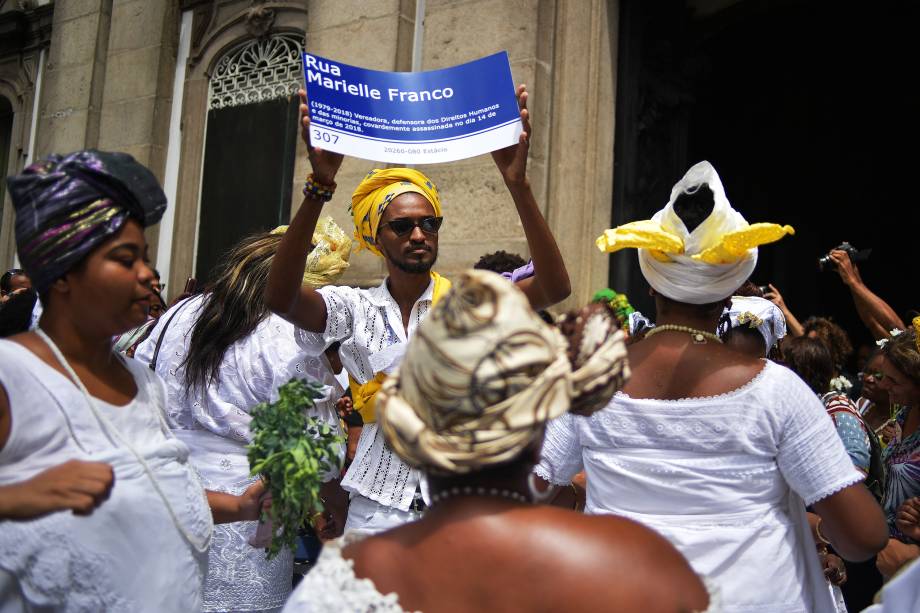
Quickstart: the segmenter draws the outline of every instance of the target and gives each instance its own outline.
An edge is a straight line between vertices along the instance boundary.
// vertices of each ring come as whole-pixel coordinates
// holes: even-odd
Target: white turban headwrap
[[[769,354],[774,345],[786,335],[786,322],[781,310],[773,303],[763,298],[743,296],[733,296],[730,308],[724,313],[729,316],[731,328],[747,327],[756,330],[763,336],[766,347],[765,354]]]
[[[623,332],[613,325],[608,334],[601,334],[597,344],[572,353],[585,353],[585,362],[572,361],[567,354],[568,344],[558,329],[546,324],[535,314],[521,290],[495,273],[477,270],[465,272],[417,329],[395,374],[385,380],[377,396],[377,419],[392,450],[411,466],[442,474],[463,474],[515,459],[541,433],[546,422],[568,411],[576,400],[597,407],[599,391],[607,390],[602,407],[628,376]],[[579,344],[589,343],[598,336],[595,325],[585,327]]]
[[[693,304],[705,304],[719,301],[729,296],[747,280],[757,264],[757,246],[778,240],[787,234],[795,234],[792,227],[769,223],[749,224],[742,215],[731,207],[718,174],[710,162],[702,161],[693,166],[672,189],[669,202],[649,220],[633,222],[604,232],[595,242],[601,251],[614,252],[624,248],[639,248],[639,264],[644,277],[657,292],[676,301]],[[714,206],[711,214],[690,233],[674,209],[674,204],[680,194],[694,194],[702,185],[708,185],[713,194]]]

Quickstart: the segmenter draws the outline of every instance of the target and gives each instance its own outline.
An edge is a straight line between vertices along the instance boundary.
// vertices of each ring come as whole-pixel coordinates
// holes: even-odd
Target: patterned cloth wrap
[[[53,155],[26,168],[22,174],[6,178],[10,194],[16,213],[15,233],[19,257],[37,292],[44,293],[54,281],[68,272],[98,245],[119,231],[130,216],[145,227],[158,223],[166,208],[167,200],[155,176],[128,154],[93,150],[84,150],[63,156]]]
[[[624,336],[607,312],[605,322],[579,320],[577,347],[571,348],[559,330],[546,324],[532,311],[524,294],[511,283],[492,272],[475,270],[464,273],[454,287],[419,326],[397,371],[383,383],[377,402],[378,420],[393,451],[408,464],[436,474],[463,474],[515,459],[542,432],[546,422],[568,411],[579,399],[591,397],[591,406],[581,406],[582,411],[593,411],[602,407],[628,377]]]
[[[377,256],[383,256],[376,245],[376,237],[384,210],[397,197],[405,193],[418,193],[425,197],[433,207],[435,216],[442,216],[441,203],[439,193],[433,182],[421,172],[407,168],[393,168],[389,169],[375,169],[369,172],[354,191],[350,208],[355,228],[354,236],[359,249],[365,248]]]
[[[765,355],[769,354],[774,345],[786,335],[786,322],[781,310],[774,304],[768,300],[752,296],[733,296],[730,308],[725,310],[724,315],[728,316],[732,328],[745,327],[756,330],[763,336],[766,347]]]
[[[710,162],[702,161],[693,166],[672,189],[669,202],[649,220],[636,221],[606,231],[595,242],[600,251],[611,253],[626,248],[638,248],[640,268],[648,283],[662,295],[677,301],[693,304],[712,303],[730,296],[752,274],[757,262],[757,247],[778,240],[795,231],[791,226],[768,223],[749,224],[742,215],[731,207],[718,174]],[[674,209],[674,203],[681,194],[694,194],[704,184],[713,191],[714,205],[712,213],[690,233]]]

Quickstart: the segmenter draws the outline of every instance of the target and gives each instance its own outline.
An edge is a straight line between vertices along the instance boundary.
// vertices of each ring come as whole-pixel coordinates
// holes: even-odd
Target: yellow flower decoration
[[[777,241],[787,235],[794,235],[794,230],[791,226],[768,223],[754,223],[740,230],[724,234],[716,244],[698,254],[690,256],[694,259],[709,264],[726,264],[733,263],[744,257],[749,249]]]
[[[625,224],[616,228],[605,230],[603,234],[595,240],[599,251],[611,253],[627,248],[637,248],[646,249],[659,261],[666,262],[670,260],[668,254],[682,254],[684,250],[683,240],[678,236],[662,228],[660,224],[650,220],[642,220]]]
[[[912,321],[912,324],[914,328],[915,332],[916,342],[918,352],[920,352],[920,316],[916,316]]]

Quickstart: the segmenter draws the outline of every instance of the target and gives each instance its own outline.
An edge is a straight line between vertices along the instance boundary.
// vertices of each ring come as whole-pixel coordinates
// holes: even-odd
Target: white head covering
[[[749,224],[742,215],[731,207],[718,174],[710,162],[702,161],[691,167],[680,181],[673,186],[668,204],[649,220],[633,222],[605,232],[596,242],[601,251],[611,252],[630,247],[639,248],[639,261],[642,272],[649,284],[660,294],[677,301],[693,304],[705,304],[719,301],[731,295],[752,274],[757,262],[757,246],[777,240],[786,234],[795,233],[791,227],[765,223]],[[713,194],[714,206],[711,214],[690,233],[674,209],[674,204],[680,194],[694,194],[702,185],[708,185]]]
[[[780,309],[770,301],[759,297],[733,296],[731,307],[724,312],[730,317],[730,324],[732,328],[746,327],[751,329],[755,329],[763,336],[766,346],[766,355],[777,342],[786,335],[786,326],[785,319]]]

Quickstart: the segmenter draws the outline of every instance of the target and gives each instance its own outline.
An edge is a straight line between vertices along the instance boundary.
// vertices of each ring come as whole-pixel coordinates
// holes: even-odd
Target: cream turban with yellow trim
[[[330,216],[326,216],[318,220],[312,239],[314,246],[307,258],[303,279],[303,284],[316,288],[332,284],[340,277],[349,266],[349,260],[352,248],[352,241]],[[274,229],[271,234],[283,234],[289,226],[284,225]]]
[[[392,450],[409,465],[439,474],[464,474],[515,459],[542,432],[545,423],[570,409],[574,401],[587,397],[596,405],[596,393],[606,389],[607,401],[628,374],[623,331],[601,335],[600,342],[588,351],[584,361],[573,366],[567,354],[568,344],[559,330],[544,323],[530,307],[525,295],[507,280],[492,272],[475,270],[464,273],[449,292],[418,327],[396,372],[384,381],[377,398],[378,421]]]
[[[430,202],[434,210],[434,215],[440,217],[442,213],[439,193],[433,182],[421,172],[407,168],[392,168],[390,169],[375,169],[368,173],[353,193],[350,211],[353,217],[355,229],[354,236],[359,248],[365,248],[379,256],[383,256],[376,245],[376,237],[384,210],[397,196],[409,192],[421,194]]]
[[[670,299],[693,304],[704,304],[718,301],[730,296],[752,274],[757,262],[757,247],[778,240],[795,231],[791,226],[768,223],[749,224],[742,215],[731,207],[718,174],[709,162],[703,161],[693,166],[673,188],[667,205],[649,220],[637,221],[606,231],[595,241],[600,250],[611,253],[626,248],[638,248],[640,267],[646,279],[655,290]],[[690,233],[674,209],[674,203],[681,194],[694,194],[704,184],[713,192],[714,205],[712,213]]]

